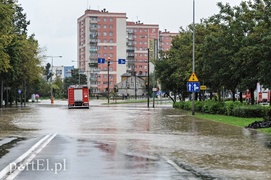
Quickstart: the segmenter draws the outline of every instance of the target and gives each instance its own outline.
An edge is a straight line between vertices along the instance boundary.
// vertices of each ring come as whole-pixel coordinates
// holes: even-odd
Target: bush
[[[271,121],[271,108],[269,107],[267,107],[263,109],[263,114],[265,122],[266,121]]]
[[[224,109],[224,103],[218,101],[210,100],[206,100],[208,101],[204,101],[203,104],[203,112],[207,113],[216,114],[223,114],[225,110]]]
[[[271,108],[257,105],[252,105],[254,106],[248,105],[244,105],[243,103],[237,102],[231,102],[229,101],[224,103],[222,102],[211,100],[208,100],[204,101],[195,101],[195,111],[213,114],[223,114],[231,116],[242,117],[249,118],[262,117],[266,120],[271,120]],[[182,109],[187,110],[191,110],[192,108],[192,102],[190,101],[184,102],[186,101],[180,101],[182,102],[178,102],[174,103],[173,107]]]
[[[225,115],[233,116],[234,114],[233,109],[239,107],[243,105],[242,103],[238,101],[234,102],[233,101],[229,101],[225,103]]]
[[[195,101],[195,111],[202,112],[203,110],[203,101]],[[192,106],[191,107],[192,109]]]
[[[178,108],[186,110],[190,110],[192,107],[192,102],[191,101],[185,102],[186,101],[181,101],[179,102],[175,102],[173,105],[174,108]]]
[[[263,111],[263,107],[261,106],[238,106],[240,107],[235,107],[233,110],[233,116],[240,117],[250,118],[257,117],[262,117],[264,116]]]

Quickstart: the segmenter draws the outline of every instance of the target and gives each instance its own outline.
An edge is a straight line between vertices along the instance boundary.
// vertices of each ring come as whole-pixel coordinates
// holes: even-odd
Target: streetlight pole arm
[[[51,67],[51,72],[52,74],[50,78],[51,88],[51,104],[54,104],[54,100],[53,93],[52,83],[53,69],[53,59],[56,58],[62,58],[62,56],[48,56],[44,55],[43,57],[47,58],[51,58],[51,64],[52,62]]]

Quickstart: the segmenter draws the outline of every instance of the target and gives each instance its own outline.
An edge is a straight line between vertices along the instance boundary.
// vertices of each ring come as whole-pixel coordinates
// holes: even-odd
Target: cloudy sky
[[[159,24],[160,30],[166,29],[172,32],[178,32],[180,27],[187,27],[193,20],[193,0],[123,0],[18,0],[18,2],[23,7],[28,19],[31,23],[28,29],[29,34],[35,34],[37,40],[38,40],[41,47],[46,49],[45,55],[52,56],[62,56],[63,58],[54,59],[54,65],[73,65],[77,66],[75,62],[71,61],[77,59],[77,19],[84,14],[84,12],[87,8],[99,10],[105,8],[110,12],[124,12],[127,14],[128,20],[135,21],[139,20],[144,23],[148,23]],[[232,6],[239,5],[242,0],[195,0],[195,19],[197,23],[202,18],[207,18],[212,15],[218,13],[217,2],[229,3]],[[49,58],[47,62],[52,62]]]

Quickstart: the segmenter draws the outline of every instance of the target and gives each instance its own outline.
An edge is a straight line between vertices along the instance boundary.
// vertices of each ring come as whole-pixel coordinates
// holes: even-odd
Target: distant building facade
[[[57,76],[61,78],[61,80],[65,79],[65,78],[73,76],[72,75],[72,73],[71,73],[74,68],[74,66],[53,66],[53,74],[52,79],[55,80]]]
[[[105,9],[102,10],[86,10],[84,14],[78,18],[77,23],[78,38],[77,39],[77,49],[78,53],[77,60],[78,68],[86,73],[88,85],[93,93],[101,93],[105,92],[109,84],[109,90],[113,90],[117,85],[123,81],[122,75],[129,73],[131,77],[135,76],[144,80],[148,74],[148,50],[149,48],[150,73],[154,71],[154,67],[153,62],[158,60],[158,51],[162,48],[166,49],[170,48],[170,41],[165,41],[170,39],[169,33],[162,33],[160,37],[159,24],[146,24],[139,22],[141,21],[133,22],[127,21],[126,13],[117,13],[109,12]],[[126,64],[118,64],[118,59],[126,59]],[[105,64],[98,64],[98,58],[104,59]],[[111,62],[109,66],[107,62],[110,58]],[[161,45],[160,40],[164,40]]]

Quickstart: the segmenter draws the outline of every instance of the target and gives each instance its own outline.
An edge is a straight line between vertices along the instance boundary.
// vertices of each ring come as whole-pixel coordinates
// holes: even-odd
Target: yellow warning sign
[[[199,81],[195,73],[192,73],[188,81],[191,82],[198,82]]]

